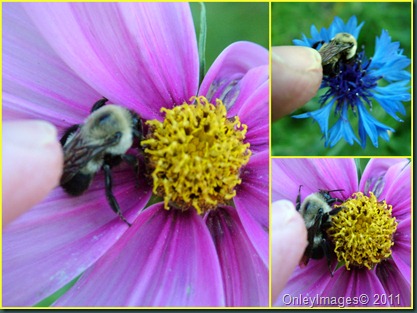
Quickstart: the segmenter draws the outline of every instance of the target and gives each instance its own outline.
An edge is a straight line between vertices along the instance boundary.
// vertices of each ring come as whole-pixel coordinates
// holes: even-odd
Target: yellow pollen
[[[144,147],[147,169],[153,181],[153,192],[159,196],[163,197],[165,210],[174,207],[183,210],[195,208],[200,215],[209,209],[214,209],[220,204],[227,204],[236,194],[235,187],[241,183],[240,174],[241,167],[247,164],[251,155],[249,148],[250,143],[243,143],[248,126],[240,123],[239,117],[226,118],[226,108],[220,100],[216,100],[216,105],[210,104],[205,97],[193,97],[189,100],[192,104],[184,103],[171,109],[162,108],[160,112],[165,112],[165,118],[163,122],[155,120],[147,121],[149,128],[148,136],[140,143]]]
[[[359,192],[354,194],[352,198],[340,205],[334,206],[343,208],[339,213],[332,217],[332,225],[327,231],[335,246],[335,252],[339,261],[345,263],[346,269],[350,270],[350,266],[361,267],[365,266],[366,268],[371,269],[377,264],[391,256],[391,248],[394,244],[392,239],[397,227],[396,217],[392,217],[392,206],[386,204],[385,200],[380,203],[371,191],[368,197]]]

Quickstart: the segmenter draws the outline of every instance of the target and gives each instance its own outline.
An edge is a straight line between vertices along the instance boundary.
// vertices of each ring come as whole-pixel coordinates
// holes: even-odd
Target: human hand
[[[61,146],[57,138],[57,132],[55,126],[43,121],[14,121],[12,122],[3,122],[3,227],[11,221],[40,201],[46,196],[48,192],[59,184],[59,180],[61,176],[63,167],[63,154]]]
[[[292,112],[306,103],[316,94],[320,86],[322,79],[322,73],[321,56],[315,49],[297,46],[280,46],[278,47],[272,47],[272,120],[275,120]]]
[[[284,287],[290,276],[299,263],[307,245],[307,232],[304,221],[291,202],[286,200],[281,200],[272,203],[272,228],[271,226],[272,236],[272,303],[275,302],[279,294]]]

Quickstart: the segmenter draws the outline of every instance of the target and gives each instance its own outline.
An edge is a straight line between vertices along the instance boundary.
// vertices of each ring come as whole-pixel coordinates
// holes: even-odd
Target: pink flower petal
[[[172,209],[168,211],[163,209],[163,205],[159,203],[148,208],[139,216],[134,224],[108,253],[104,256],[80,278],[70,291],[61,298],[54,305],[61,306],[220,306],[225,304],[219,264],[216,251],[210,235],[205,226],[202,219],[192,210],[185,212]]]
[[[77,197],[70,197],[60,188],[54,189],[47,199],[9,225],[3,233],[3,306],[30,306],[47,297],[71,281],[99,259],[110,247],[116,243],[128,227],[111,209],[106,200],[104,192],[104,176],[99,173],[88,191],[84,195]],[[130,167],[114,171],[114,192],[125,217],[128,221],[133,222],[148,201],[151,194],[149,188],[143,179],[139,181],[139,190],[135,186],[135,178]]]
[[[394,245],[392,249],[392,258],[394,261],[400,272],[406,281],[411,285],[411,223],[411,215],[405,220],[399,222],[396,233],[394,235]]]
[[[269,174],[268,170],[269,156],[268,150],[252,156],[249,162],[242,172],[242,184],[237,189],[237,194],[234,200],[238,214],[245,229],[252,243],[266,265],[268,264],[268,244],[269,214],[268,210],[269,192]]]
[[[396,306],[407,307],[411,306],[411,289],[410,282],[405,279],[396,265],[392,260],[389,260],[376,267],[376,273],[380,280],[385,290],[384,294],[387,296],[392,295],[388,300],[386,304],[388,306]],[[380,295],[382,293],[376,292]]]
[[[229,110],[233,105],[241,106],[246,100],[245,95],[240,93],[244,86],[247,88],[246,84],[241,85],[241,81],[249,71],[257,67],[268,65],[268,50],[256,44],[248,42],[235,42],[226,48],[218,57],[208,71],[200,87],[199,94],[204,95],[209,99],[221,99]],[[259,77],[260,81],[255,83],[254,87],[260,86],[259,82],[266,80],[265,72],[261,72]]]
[[[220,261],[225,291],[226,303],[227,306],[268,306],[268,271],[267,267],[260,258],[257,252],[253,247],[234,209],[230,207],[223,207],[209,213],[206,217],[206,222],[214,241]]]
[[[292,297],[315,297],[316,294],[323,295],[323,291],[328,283],[329,283],[331,278],[326,261],[324,259],[320,260],[310,260],[307,266],[297,267],[293,273],[290,279],[276,300],[273,306],[311,306],[311,303],[303,303],[298,301],[290,301]]]
[[[228,111],[228,116],[232,117],[237,115],[242,123],[247,125],[248,129],[245,141],[251,144],[250,148],[253,152],[257,152],[269,149],[269,89],[268,66],[260,66],[249,71],[242,79],[239,83],[240,85],[240,91],[234,106]]]
[[[336,297],[340,301],[345,301],[341,304],[337,303],[331,306],[344,306],[348,307],[367,306],[375,306],[374,302],[375,294],[384,294],[385,291],[374,271],[370,271],[366,269],[357,269],[347,270],[343,267],[335,273],[333,277],[330,280],[322,294],[331,297]],[[348,298],[351,303],[346,302]]]
[[[295,202],[298,194],[299,186],[302,185],[301,194],[301,200],[310,194],[316,192],[320,189],[330,190],[343,189],[343,191],[331,193],[333,196],[342,199],[346,199],[358,190],[357,183],[357,175],[355,163],[352,159],[332,159],[328,158],[324,159],[272,159],[272,201],[285,199]]]
[[[392,210],[394,216],[399,220],[408,219],[411,213],[411,167],[407,160],[404,162],[398,163],[390,168],[387,173],[386,178],[386,187],[380,197],[386,200],[387,204],[392,205],[393,209]]]
[[[101,94],[116,103],[136,109],[146,119],[160,116],[159,108],[164,107],[171,107],[175,104],[180,104],[196,94],[198,85],[198,58],[195,33],[189,5],[184,3],[29,3],[24,5],[28,14],[48,42],[58,54],[80,77]]]
[[[407,159],[375,158],[369,161],[363,173],[359,187],[359,190],[361,190],[367,194],[370,190],[380,199],[385,199],[386,187],[391,185],[392,181],[396,179],[398,175],[404,167],[408,162]]]
[[[103,97],[83,81],[58,57],[34,26],[20,4],[14,3],[4,3],[3,8],[3,118],[7,120],[27,118],[45,119],[62,128],[72,124],[80,123],[87,115],[93,103]]]

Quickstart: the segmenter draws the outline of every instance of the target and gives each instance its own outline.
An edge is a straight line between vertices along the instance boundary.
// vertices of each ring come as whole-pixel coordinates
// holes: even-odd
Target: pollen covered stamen
[[[364,267],[371,269],[377,264],[391,256],[391,248],[394,244],[392,239],[397,227],[396,217],[392,217],[392,206],[386,204],[385,200],[381,202],[378,201],[374,194],[370,192],[369,197],[359,192],[354,194],[352,198],[340,205],[334,206],[343,208],[339,213],[332,217],[332,226],[328,229],[328,233],[335,246],[335,252],[339,261],[345,263],[346,268],[349,270],[351,266]]]
[[[156,120],[148,121],[149,132],[145,140],[141,143],[144,148],[148,171],[153,180],[153,192],[164,198],[164,208],[175,207],[185,210],[194,207],[200,214],[208,210],[216,208],[220,204],[225,204],[236,195],[235,187],[241,183],[240,170],[243,165],[247,164],[251,155],[249,148],[249,143],[243,143],[247,129],[247,125],[241,124],[238,117],[227,118],[225,105],[219,99],[214,106],[205,97],[194,97],[189,100],[196,102],[192,104],[185,103],[172,109],[161,109],[166,114],[163,123]]]

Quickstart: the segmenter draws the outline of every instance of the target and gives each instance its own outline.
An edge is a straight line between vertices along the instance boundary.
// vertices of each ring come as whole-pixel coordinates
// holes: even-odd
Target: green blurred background
[[[356,15],[358,23],[365,22],[360,33],[358,43],[359,51],[364,44],[367,57],[373,56],[376,36],[380,36],[382,29],[388,30],[393,41],[399,41],[405,55],[411,59],[411,3],[359,3],[339,2],[337,3],[272,3],[272,45],[293,45],[292,39],[301,39],[302,33],[310,38],[310,27],[314,24],[319,30],[323,27],[328,28],[336,15],[341,17],[345,24],[352,15]],[[337,155],[342,156],[411,156],[411,102],[403,103],[407,111],[406,116],[398,115],[404,122],[398,122],[386,114],[384,110],[374,101],[371,114],[380,121],[396,130],[392,135],[389,143],[379,138],[379,148],[374,148],[368,138],[366,148],[362,149],[357,143],[351,146],[342,140],[332,148],[325,148],[319,126],[311,119],[294,119],[288,116],[272,123],[271,132],[272,155],[281,156],[300,156],[304,155],[327,156]],[[300,114],[319,109],[318,98],[317,96],[299,110],[293,114]],[[357,133],[357,118],[352,121],[356,135]]]
[[[243,40],[247,41],[251,41],[259,44],[266,48],[269,48],[269,27],[268,23],[269,17],[269,3],[225,3],[211,2],[205,3],[207,24],[206,61],[207,66],[206,71],[219,54],[229,45],[234,42]],[[198,39],[200,26],[200,17],[201,7],[200,3],[190,3],[197,35]]]

